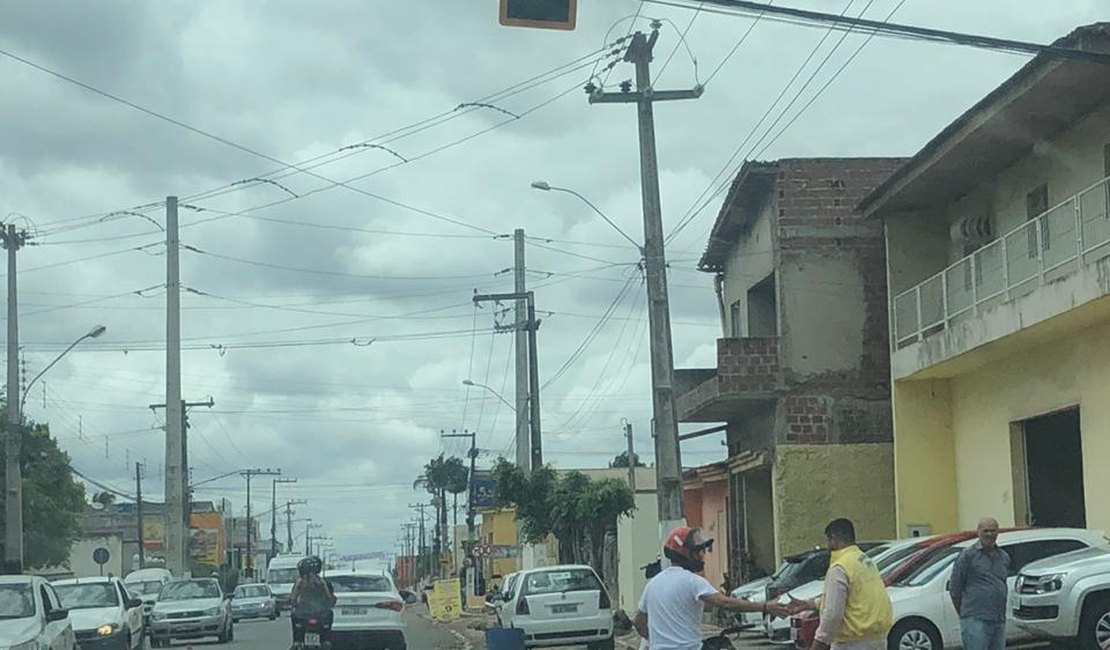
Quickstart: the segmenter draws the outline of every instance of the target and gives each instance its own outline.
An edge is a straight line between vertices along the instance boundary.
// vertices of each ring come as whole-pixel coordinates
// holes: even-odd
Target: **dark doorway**
[[[1081,437],[1079,411],[1075,408],[1024,421],[1022,426],[1030,524],[1043,527],[1086,527]]]
[[[777,301],[775,277],[773,273],[748,290],[748,337],[774,337],[778,335]]]

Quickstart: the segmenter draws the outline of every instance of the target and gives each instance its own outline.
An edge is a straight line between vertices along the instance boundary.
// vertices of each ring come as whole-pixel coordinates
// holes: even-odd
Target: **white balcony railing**
[[[892,318],[897,348],[902,348],[948,328],[952,323],[975,316],[982,310],[1028,294],[1042,284],[1064,277],[1097,260],[1110,255],[1110,178],[1106,178],[960,260],[916,286],[895,296],[892,302]]]

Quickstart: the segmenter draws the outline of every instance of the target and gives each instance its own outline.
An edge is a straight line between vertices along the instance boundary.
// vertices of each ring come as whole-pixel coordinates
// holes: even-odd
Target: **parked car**
[[[1096,650],[1110,648],[1110,551],[1105,548],[1088,548],[1030,563],[1022,570],[1011,593],[1010,609],[1016,624],[1034,637],[1066,642],[1074,640],[1075,646],[1084,650]]]
[[[173,579],[172,573],[168,570],[163,568],[149,568],[133,571],[124,578],[124,584],[130,593],[142,599],[144,603],[143,610],[144,622],[148,627],[150,615],[162,587]]]
[[[413,592],[407,589],[400,589],[399,593],[402,599],[406,605],[417,604],[420,602],[420,598]]]
[[[503,627],[524,630],[526,647],[585,645],[591,650],[611,650],[615,647],[611,599],[607,590],[591,566],[560,565],[523,571],[515,574],[510,599],[500,603],[499,618]]]
[[[235,590],[231,606],[233,619],[236,622],[243,619],[260,618],[267,618],[274,621],[278,616],[278,608],[276,599],[269,586],[265,584],[249,584],[238,586]]]
[[[80,650],[106,649],[117,650],[143,649],[145,641],[145,630],[142,611],[143,604],[142,600],[128,592],[123,582],[115,577],[93,577],[55,581],[52,585],[63,607],[67,610]]]
[[[77,648],[75,636],[68,612],[62,605],[52,586],[44,579],[36,576],[18,575],[0,575],[0,647],[60,650],[73,650]]]
[[[504,576],[501,583],[499,591],[491,594],[488,604],[494,611],[498,626],[503,627],[508,627],[503,624],[501,612],[505,604],[515,599],[515,588],[517,579],[521,573],[515,572]]]
[[[954,562],[960,551],[976,543],[973,533],[966,533],[972,537],[958,543],[925,550],[925,561],[914,562],[911,570],[902,572],[888,586],[894,610],[894,626],[887,638],[889,647],[925,650],[959,647],[961,643],[959,618],[947,593],[947,584]],[[1080,529],[1055,528],[1008,531],[1000,533],[997,544],[1011,556],[1009,586],[1012,591],[1017,573],[1033,561],[1087,547],[1106,547],[1107,543],[1102,533]],[[1007,643],[1030,640],[1030,635],[1020,629],[1010,616],[1006,626]]]
[[[221,644],[234,640],[234,623],[231,611],[230,597],[224,594],[218,580],[211,578],[173,581],[164,586],[151,615],[151,627],[149,631],[152,647],[168,646],[171,640],[216,637]]]
[[[327,572],[324,576],[332,585],[337,598],[331,634],[332,640],[336,645],[347,646],[386,648],[390,650],[406,650],[405,630],[406,625],[402,616],[404,602],[389,574],[384,572],[352,571],[348,572]]]
[[[734,589],[730,594],[734,598],[742,599],[757,603],[766,601],[766,588],[773,578],[767,576],[746,583]],[[734,615],[736,626],[746,629],[755,628],[763,623],[763,615],[758,612],[741,612]]]

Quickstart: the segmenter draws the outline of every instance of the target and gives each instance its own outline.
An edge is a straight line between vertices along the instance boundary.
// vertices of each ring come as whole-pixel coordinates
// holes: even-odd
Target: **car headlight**
[[[118,624],[112,623],[108,623],[96,628],[96,634],[100,636],[110,636],[116,633],[120,629]]]
[[[152,620],[158,621],[166,618],[165,612],[155,610],[151,612],[151,616]]]
[[[207,616],[217,616],[221,615],[223,611],[221,607],[215,607],[205,610],[204,615]]]
[[[1062,587],[1063,581],[1067,574],[1065,572],[1037,577],[1026,577],[1025,581],[1025,585],[1032,586],[1034,593],[1041,594],[1051,593],[1059,591]]]

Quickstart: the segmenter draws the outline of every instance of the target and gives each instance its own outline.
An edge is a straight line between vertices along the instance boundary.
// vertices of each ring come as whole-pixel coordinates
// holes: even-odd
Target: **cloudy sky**
[[[441,451],[462,456],[465,442],[440,438],[440,430],[477,430],[483,464],[512,453],[513,414],[493,394],[461,385],[467,377],[512,396],[512,337],[492,330],[507,319],[493,304],[477,311],[469,301],[473,291],[511,291],[512,243],[500,235],[526,229],[528,277],[544,321],[539,336],[546,459],[561,468],[602,466],[624,448],[620,419],[634,423],[637,447],[651,460],[649,374],[644,289],[633,247],[573,196],[529,189],[537,178],[580,191],[636,239],[641,231],[635,112],[631,106],[589,106],[581,87],[590,77],[612,89],[633,74],[625,63],[605,72],[614,39],[664,18],[654,68],[660,89],[707,84],[702,99],[659,105],[656,116],[670,275],[676,365],[713,366],[717,319],[710,278],[693,269],[721,199],[706,200],[746,157],[908,155],[1027,59],[1017,55],[875,38],[844,68],[865,37],[739,16],[631,0],[581,0],[577,31],[566,33],[500,27],[495,0],[392,2],[381,0],[160,2],[7,0],[0,11],[0,214],[32,232],[34,246],[20,251],[21,340],[28,380],[90,326],[104,324],[108,333],[81,345],[29,392],[27,416],[47,422],[82,473],[131,493],[134,461],[146,462],[145,493],[162,494],[163,420],[147,406],[164,400],[164,197],[181,196],[184,397],[216,405],[191,413],[190,462],[197,482],[244,467],[277,467],[300,483],[279,487],[279,498],[308,498],[297,514],[323,523],[340,551],[390,550],[411,504],[426,498],[411,487],[424,462]],[[1030,0],[794,0],[800,6],[896,21],[1043,42],[1101,18],[1094,0],[1047,5]],[[245,503],[243,479],[234,476],[198,487],[197,497]],[[722,458],[720,440],[709,437],[683,447],[688,466]],[[255,513],[269,509],[269,482],[257,481]],[[128,102],[116,101],[34,67],[39,66]],[[773,102],[807,59],[808,63],[777,105]]]

